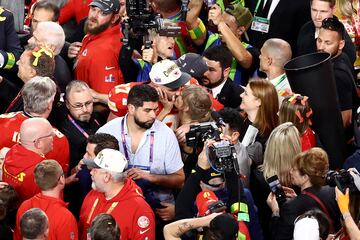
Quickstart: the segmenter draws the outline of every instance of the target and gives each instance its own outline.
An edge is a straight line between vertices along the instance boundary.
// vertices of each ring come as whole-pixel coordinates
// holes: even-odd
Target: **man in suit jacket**
[[[298,33],[302,25],[311,19],[310,16],[310,7],[309,0],[299,0],[295,1],[291,0],[245,0],[245,6],[249,8],[254,17],[252,25],[248,31],[250,42],[256,48],[260,49],[266,40],[272,38],[280,38],[288,42],[291,46],[293,53],[295,53]],[[256,17],[261,17],[268,21],[269,26],[266,32],[266,28],[259,29],[254,26]],[[260,6],[257,7],[258,1]]]
[[[334,17],[335,9],[336,0],[311,0],[311,16],[312,20],[304,24],[300,30],[297,41],[297,54],[298,56],[310,53],[317,52],[316,41],[318,37],[320,29],[322,25],[322,21],[327,18],[331,18]],[[344,35],[345,45],[343,51],[348,57],[352,65],[355,61],[356,57],[356,52],[355,47],[345,29],[344,28],[343,37]]]
[[[230,51],[225,47],[220,45],[208,48],[204,53],[204,58],[209,68],[204,74],[200,82],[203,86],[204,85],[213,96],[215,98],[222,104],[226,107],[236,108],[240,105],[241,101],[240,94],[244,91],[243,88],[235,84],[232,80],[228,79],[230,73],[232,60],[232,55]]]

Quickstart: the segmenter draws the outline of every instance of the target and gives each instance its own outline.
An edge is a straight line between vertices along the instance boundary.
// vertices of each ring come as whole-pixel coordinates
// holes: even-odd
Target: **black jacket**
[[[272,217],[270,229],[271,229],[272,239],[281,240],[289,240],[293,239],[294,222],[297,217],[302,214],[309,210],[316,208],[321,209],[320,205],[313,199],[307,195],[301,194],[296,197],[284,203],[280,209],[280,217]],[[335,230],[339,230],[341,226],[340,223],[340,212],[337,205],[335,198],[335,189],[329,186],[324,186],[319,188],[312,187],[305,189],[308,192],[312,193],[321,200],[326,207],[330,215],[334,225]]]
[[[263,33],[251,30],[250,27],[247,32],[249,36],[251,44],[255,47],[261,49],[262,45],[267,39],[274,38],[280,38],[288,42],[291,46],[294,56],[296,49],[296,43],[299,31],[302,25],[311,19],[310,14],[310,0],[280,0],[274,11],[271,16],[270,21],[269,33]],[[245,0],[245,6],[248,7],[253,15],[258,1],[256,0]],[[261,14],[263,4],[264,0],[261,0],[257,15]]]
[[[232,80],[228,79],[227,79],[223,87],[220,92],[217,96],[216,99],[222,104],[226,107],[237,108],[238,108],[241,103],[241,99],[240,94],[244,92],[243,88],[235,84]]]
[[[300,30],[299,35],[297,41],[297,56],[316,52],[317,50],[315,35],[315,26],[312,21],[308,21],[310,22],[305,23]],[[344,32],[345,46],[344,45],[343,52],[349,57],[350,61],[353,65],[356,59],[356,52],[355,47],[348,34],[345,30]]]

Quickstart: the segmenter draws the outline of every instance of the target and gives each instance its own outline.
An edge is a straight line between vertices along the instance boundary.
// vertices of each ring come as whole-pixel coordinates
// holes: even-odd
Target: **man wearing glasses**
[[[101,119],[98,114],[93,112],[93,104],[94,100],[89,87],[84,81],[74,80],[67,85],[65,93],[65,103],[62,107],[61,116],[58,120],[58,129],[67,137],[70,144],[70,155],[69,170],[72,170],[78,163],[84,154],[86,149],[87,139],[90,135],[94,134],[101,125],[105,123],[105,119]]]
[[[3,168],[3,181],[13,186],[19,195],[20,203],[40,192],[39,187],[35,184],[33,171],[38,163],[45,159],[45,155],[53,149],[53,138],[55,134],[51,125],[46,119],[35,117],[27,119],[21,124],[20,131],[20,142],[11,147],[11,148],[5,157]]]

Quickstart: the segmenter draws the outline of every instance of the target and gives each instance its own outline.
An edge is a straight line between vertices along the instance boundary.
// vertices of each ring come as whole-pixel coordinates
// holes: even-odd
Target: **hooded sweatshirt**
[[[15,144],[20,142],[20,129],[22,122],[31,117],[30,115],[23,112],[13,112],[9,113],[0,115],[0,130],[1,134],[0,141],[0,148],[5,147],[11,148]],[[53,150],[46,154],[46,159],[53,159],[59,162],[59,163],[63,169],[64,173],[68,173],[69,161],[70,157],[69,148],[69,144],[67,138],[60,131],[55,128],[53,128],[55,135],[53,139]]]
[[[75,218],[67,208],[67,204],[60,199],[44,195],[40,193],[22,203],[17,213],[16,222],[16,227],[14,233],[14,240],[21,240],[22,238],[20,228],[20,219],[24,212],[32,208],[39,208],[45,212],[48,218],[49,222],[49,240],[78,240],[78,234],[77,223]]]
[[[102,213],[107,213],[112,215],[115,219],[121,230],[121,240],[155,240],[155,219],[153,211],[143,198],[141,190],[134,182],[134,181],[128,178],[125,181],[122,189],[116,196],[108,200],[105,197],[104,193],[93,190],[89,192],[84,201],[80,212],[79,231],[80,239],[86,240],[88,229],[90,226],[93,219],[98,215]]]
[[[20,144],[16,144],[7,152],[2,169],[3,171],[3,181],[13,186],[17,193],[19,194],[20,202],[30,198],[36,194],[40,192],[40,188],[36,184],[34,178],[34,169],[38,163],[45,159],[37,153],[29,150],[24,147]]]

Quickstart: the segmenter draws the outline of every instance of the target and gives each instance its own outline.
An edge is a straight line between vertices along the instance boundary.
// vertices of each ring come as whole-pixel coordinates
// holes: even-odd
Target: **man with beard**
[[[99,152],[93,160],[84,161],[91,168],[92,184],[93,190],[88,193],[82,205],[81,210],[79,224],[79,239],[84,240],[89,239],[91,223],[95,217],[102,213],[107,213],[113,216],[120,228],[121,232],[121,239],[132,240],[155,240],[155,228],[154,213],[145,201],[140,189],[134,182],[134,181],[126,176],[125,170],[128,164],[127,160],[122,153],[116,150],[106,148]]]
[[[177,140],[173,131],[164,124],[156,119],[156,111],[158,107],[159,96],[156,89],[146,84],[142,84],[132,87],[128,95],[127,103],[128,109],[128,114],[123,117],[117,118],[109,122],[99,129],[98,132],[113,134],[118,139],[121,151],[129,162],[127,173],[128,177],[132,178],[142,189],[146,200],[154,210],[162,208],[171,208],[176,201],[171,191],[175,188],[181,188],[184,182],[183,164],[181,158],[179,146]]]
[[[69,175],[71,175],[78,171],[77,165],[82,158],[86,151],[87,141],[90,135],[94,134],[105,121],[100,120],[100,118],[97,113],[93,112],[93,99],[90,88],[84,81],[74,80],[67,85],[65,95],[65,104],[63,104],[61,114],[58,118],[59,122],[58,128],[68,138],[70,150]],[[82,191],[83,186],[88,180],[86,171],[84,171],[85,177],[81,177],[77,176],[76,182],[65,187],[65,200],[70,202],[69,209],[73,212],[75,216],[78,216],[80,209],[81,203],[84,198]]]
[[[334,71],[334,76],[340,107],[343,123],[344,127],[346,128],[350,126],[352,122],[352,113],[353,109],[356,109],[357,105],[355,86],[353,71],[352,65],[347,55],[342,51],[345,45],[344,34],[344,27],[342,23],[336,18],[327,18],[323,20],[316,43],[318,51],[330,53],[332,58],[332,62]]]
[[[84,81],[97,93],[107,94],[112,88],[119,84],[124,83],[122,73],[118,65],[118,60],[120,49],[122,45],[121,41],[122,37],[119,24],[120,20],[119,12],[120,8],[119,0],[93,0],[90,6],[88,18],[85,24],[85,31],[87,34],[81,43],[77,42],[73,43],[69,48],[68,55],[70,57],[77,57],[75,64],[75,78]]]
[[[231,66],[232,60],[232,56],[230,51],[226,47],[219,45],[208,48],[204,53],[204,58],[209,68],[204,74],[200,84],[206,87],[213,97],[226,107],[236,108],[240,106],[241,100],[240,95],[244,90],[239,86],[234,83],[229,77]]]

